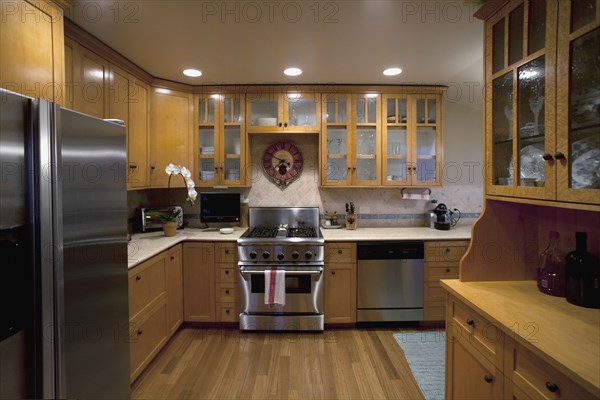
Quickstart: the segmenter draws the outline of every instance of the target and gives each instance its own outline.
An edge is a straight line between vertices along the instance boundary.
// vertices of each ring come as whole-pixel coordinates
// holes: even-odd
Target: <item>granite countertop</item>
[[[232,234],[221,234],[218,229],[211,228],[207,230],[202,229],[186,228],[178,231],[174,237],[165,237],[162,231],[134,234],[128,245],[128,268],[134,267],[140,263],[179,243],[186,241],[235,241],[244,233],[247,228],[235,227]],[[469,240],[471,236],[471,225],[460,225],[448,231],[435,230],[426,227],[368,228],[359,228],[355,230],[337,229],[320,229],[325,241],[360,241],[371,240],[375,241],[396,240]]]

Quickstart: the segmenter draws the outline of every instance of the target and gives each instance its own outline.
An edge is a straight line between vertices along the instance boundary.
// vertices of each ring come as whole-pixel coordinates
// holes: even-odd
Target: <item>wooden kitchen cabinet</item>
[[[183,244],[183,271],[184,293],[184,321],[189,322],[213,322],[216,320],[215,301],[215,244],[211,242],[188,242]]]
[[[193,145],[193,96],[187,93],[166,89],[152,87],[150,97],[150,181],[152,187],[167,187],[169,175],[165,173],[165,169],[168,164],[173,164],[193,168],[193,158],[194,152]],[[184,179],[173,179],[170,187],[185,187]]]
[[[64,106],[64,48],[63,39],[64,35],[63,14],[63,9],[53,2],[45,0],[39,1],[30,1],[16,0],[2,2],[2,19],[0,23],[0,83],[2,88],[31,97],[48,99]]]
[[[327,242],[325,246],[324,289],[324,319],[326,324],[334,324],[338,323],[351,324],[356,323],[356,275],[357,271],[356,266],[356,243],[350,242]]]
[[[238,297],[239,289],[237,259],[237,242],[215,242],[215,264],[216,286],[215,296],[216,314],[216,322],[239,322],[239,310]]]
[[[280,93],[268,89],[270,87],[265,87],[265,92],[257,93],[250,93],[246,95],[246,109],[248,117],[246,123],[247,132],[295,132],[318,133],[321,127],[320,94],[313,92],[304,92],[296,90]]]
[[[443,153],[442,140],[442,94],[385,94],[383,99],[382,138],[381,142],[382,166],[382,186],[417,186],[433,187],[442,185],[442,157]]]
[[[446,315],[445,306],[446,303],[445,292],[439,283],[440,279],[453,279],[459,277],[459,263],[467,248],[470,241],[426,241],[424,244],[425,255],[424,256],[424,321],[443,321]]]
[[[596,206],[600,203],[600,177],[597,173],[600,144],[597,134],[600,124],[597,108],[600,104],[600,70],[590,61],[600,56],[600,2],[596,0],[584,1],[543,1],[508,1],[505,6],[488,19],[485,24],[486,126],[486,159],[491,161],[491,167],[486,175],[486,193],[495,196],[551,201],[550,205],[570,207],[569,203]]]
[[[323,97],[322,115],[323,119],[321,139],[321,182],[321,186],[345,187],[354,186],[369,187],[381,185],[381,154],[380,149],[381,131],[381,94],[331,94]]]
[[[217,185],[236,186],[242,186],[246,185],[247,161],[247,140],[245,118],[245,98],[243,94],[213,94],[211,95],[196,95],[194,120],[197,124],[197,134],[194,139],[195,159],[195,181],[198,186],[213,186]]]
[[[167,303],[167,326],[170,334],[174,334],[183,322],[183,275],[182,252],[182,245],[179,244],[166,251],[166,281]]]
[[[131,76],[129,80],[130,85],[129,89],[130,93],[129,112],[129,124],[127,128],[127,185],[128,189],[137,189],[149,187],[149,105],[150,87],[145,83]]]

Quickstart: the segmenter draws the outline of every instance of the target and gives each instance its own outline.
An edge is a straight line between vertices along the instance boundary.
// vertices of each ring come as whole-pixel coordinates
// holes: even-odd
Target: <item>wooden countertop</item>
[[[474,309],[530,350],[595,395],[600,396],[600,309],[591,309],[572,305],[562,298],[547,295],[538,291],[535,281],[482,282],[462,282],[458,280],[441,280],[442,286],[449,292]]]

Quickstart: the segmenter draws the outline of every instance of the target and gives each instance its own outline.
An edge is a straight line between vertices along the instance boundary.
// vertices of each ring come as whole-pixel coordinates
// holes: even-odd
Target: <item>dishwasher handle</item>
[[[383,260],[406,259],[424,259],[424,245],[422,241],[402,241],[400,242],[359,242],[357,246],[357,260]]]

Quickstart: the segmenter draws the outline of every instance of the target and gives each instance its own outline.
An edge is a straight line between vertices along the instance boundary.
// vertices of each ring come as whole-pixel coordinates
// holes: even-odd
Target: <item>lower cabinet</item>
[[[183,244],[183,270],[184,292],[184,321],[189,322],[213,323],[218,322],[239,322],[238,292],[237,242],[188,242]]]
[[[446,359],[446,399],[545,399],[549,400],[570,399],[594,399],[598,398],[579,385],[542,359],[541,355],[526,348],[511,335],[504,334],[502,330],[481,316],[479,312],[453,296],[448,294],[447,309],[446,338],[447,342]]]
[[[171,336],[179,327],[182,322],[182,302],[181,245],[176,245],[129,270],[128,277],[129,296],[130,350],[130,381],[134,381],[152,360]]]
[[[470,241],[426,241],[424,244],[425,253],[424,292],[424,321],[443,321],[445,318],[445,293],[440,284],[440,279],[453,279],[459,277],[459,263],[466,250]]]
[[[356,243],[344,242],[325,243],[324,291],[324,322],[328,324],[343,323],[356,323],[356,275],[357,271],[356,266]]]

